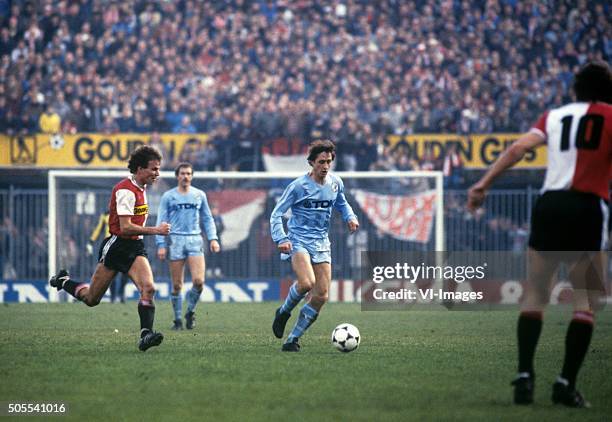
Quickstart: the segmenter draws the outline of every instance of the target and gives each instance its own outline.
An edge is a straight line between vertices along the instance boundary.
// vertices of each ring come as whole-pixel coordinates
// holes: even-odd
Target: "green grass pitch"
[[[528,407],[512,406],[510,382],[515,373],[516,357],[515,334],[516,311],[467,312],[425,311],[362,312],[359,305],[329,304],[303,340],[301,353],[280,353],[281,342],[273,337],[270,326],[277,303],[249,304],[199,304],[196,330],[172,333],[170,304],[158,300],[156,327],[165,333],[165,343],[142,354],[136,347],[138,320],[136,304],[116,305],[105,303],[91,310],[80,304],[0,304],[0,402],[68,402],[70,420],[317,420],[399,420],[582,420],[609,420],[612,414],[612,311],[599,313],[591,348],[579,379],[579,388],[593,405],[592,409],[574,410],[551,405],[550,385],[560,369],[566,324],[572,311],[564,307],[548,310],[536,358],[536,403]],[[359,350],[345,355],[335,350],[329,341],[332,329],[341,322],[351,322],[361,330],[362,340]],[[296,312],[287,327],[294,323]]]

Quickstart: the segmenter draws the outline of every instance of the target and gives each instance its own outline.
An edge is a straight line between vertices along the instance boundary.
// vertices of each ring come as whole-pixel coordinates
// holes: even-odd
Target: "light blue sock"
[[[189,312],[193,312],[198,302],[202,292],[195,289],[195,287],[193,287],[187,292],[186,296],[187,302],[187,311]]]
[[[295,339],[301,337],[304,333],[312,324],[317,319],[318,313],[308,302],[302,308],[299,315],[298,319],[290,334],[287,339],[287,342],[291,342]]]
[[[180,291],[178,295],[171,294],[171,301],[174,312],[174,320],[181,320],[182,308],[182,297]]]
[[[306,293],[299,295],[297,288],[297,282],[295,282],[290,288],[287,296],[285,301],[281,307],[281,312],[290,313],[304,297]]]

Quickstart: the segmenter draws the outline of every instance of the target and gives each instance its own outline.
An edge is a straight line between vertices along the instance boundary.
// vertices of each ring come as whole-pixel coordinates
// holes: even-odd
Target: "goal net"
[[[333,278],[358,280],[360,276],[362,251],[441,251],[445,249],[443,217],[443,180],[441,172],[335,172],[344,181],[346,198],[359,219],[360,229],[356,234],[350,235],[339,213],[334,211],[329,234],[332,248]],[[276,246],[271,240],[269,221],[271,212],[286,186],[294,179],[305,173],[264,173],[220,172],[210,173],[195,171],[192,184],[206,192],[210,206],[216,217],[222,252],[214,255],[206,251],[207,280],[282,280],[291,276],[291,267],[280,261]],[[114,185],[130,174],[126,171],[52,170],[48,173],[49,194],[48,225],[49,275],[55,274],[59,268],[67,268],[77,280],[88,281],[96,265],[99,246],[106,234],[106,227],[98,227],[102,215],[107,212],[111,192]],[[155,184],[147,188],[149,211],[147,226],[155,225],[161,194],[177,185],[174,172],[164,170]],[[169,279],[168,266],[157,259],[154,236],[145,236],[145,242],[156,282],[167,283]]]

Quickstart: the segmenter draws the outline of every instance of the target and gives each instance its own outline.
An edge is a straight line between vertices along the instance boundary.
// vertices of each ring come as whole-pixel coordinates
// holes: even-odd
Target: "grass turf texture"
[[[273,337],[270,327],[276,304],[199,304],[196,330],[177,332],[169,331],[172,315],[169,303],[157,302],[156,328],[165,334],[164,344],[143,353],[136,349],[138,317],[135,303],[116,305],[105,303],[91,310],[80,304],[3,304],[0,309],[0,402],[68,402],[71,420],[139,420],[145,419],[204,420],[493,420],[606,420],[612,412],[610,393],[612,366],[612,311],[599,313],[591,348],[579,378],[579,388],[595,407],[578,410],[551,405],[549,387],[560,370],[566,325],[572,311],[553,307],[547,312],[536,358],[537,382],[535,404],[526,408],[512,405],[510,382],[516,371],[515,329],[517,313],[512,311],[478,312],[410,311],[396,312],[361,312],[359,305],[330,304],[302,340],[301,353],[280,353],[281,342]],[[362,340],[359,350],[345,355],[335,350],[329,341],[332,329],[341,322],[351,322],[361,330]],[[286,329],[294,325],[296,311]]]

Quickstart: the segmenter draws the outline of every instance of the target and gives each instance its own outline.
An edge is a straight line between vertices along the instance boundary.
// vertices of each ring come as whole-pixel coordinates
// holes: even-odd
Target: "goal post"
[[[361,230],[378,223],[376,233],[393,240],[389,243],[378,243],[382,249],[391,250],[397,246],[411,248],[410,243],[403,236],[401,225],[421,226],[420,222],[424,214],[417,211],[410,221],[400,215],[403,207],[416,207],[424,201],[428,202],[429,210],[426,217],[431,225],[431,232],[425,232],[424,238],[413,240],[418,250],[445,251],[445,246],[443,173],[439,171],[373,171],[369,172],[333,172],[344,181],[347,199],[360,218]],[[62,260],[67,260],[77,267],[85,267],[88,274],[93,271],[97,250],[85,260],[81,256],[77,263],[70,261],[70,251],[65,250],[66,246],[81,248],[90,236],[92,222],[107,208],[112,187],[122,179],[130,175],[127,170],[49,170],[48,175],[48,265],[49,277],[56,273]],[[258,232],[250,225],[252,220],[242,220],[244,213],[229,211],[224,216],[232,216],[229,223],[242,225],[245,233],[232,239],[226,226],[226,238],[222,235],[222,247],[238,241],[244,242],[256,232],[261,237],[257,240],[263,242],[265,225],[272,207],[288,183],[305,172],[207,172],[195,170],[192,184],[206,192],[210,204],[212,200],[219,204],[224,213],[228,208],[227,202],[248,208],[257,198],[259,206],[257,218],[263,228]],[[147,190],[150,205],[149,214],[157,213],[157,205],[152,202],[154,189],[157,202],[164,190],[177,186],[174,171],[161,171],[159,181]],[[242,248],[242,255],[236,253],[228,258],[239,261],[254,260],[249,255],[259,253],[260,245],[255,244],[249,249]],[[147,226],[155,225],[155,215],[149,215]],[[152,244],[154,236],[145,236],[145,240]],[[226,199],[225,193],[233,193],[233,197]],[[340,252],[347,248],[341,245]],[[265,243],[272,242],[265,238]]]

